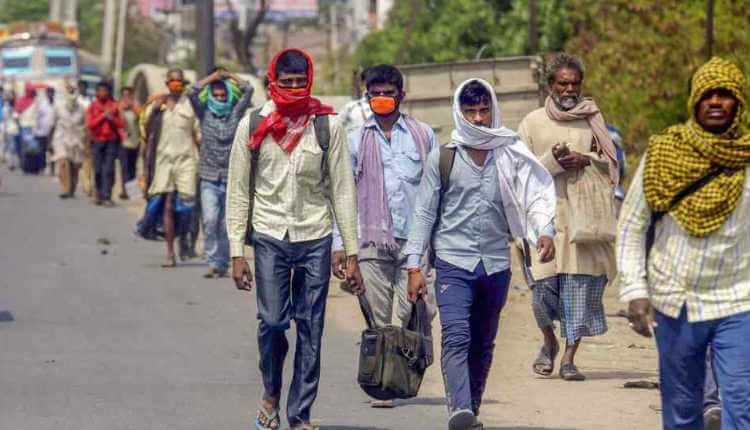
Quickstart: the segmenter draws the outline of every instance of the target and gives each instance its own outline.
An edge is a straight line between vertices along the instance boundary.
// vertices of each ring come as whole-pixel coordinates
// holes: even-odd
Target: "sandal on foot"
[[[279,410],[275,409],[271,411],[267,410],[262,404],[259,405],[255,421],[255,426],[256,430],[280,430],[280,423]]]
[[[583,381],[587,378],[581,373],[580,373],[578,369],[575,365],[571,363],[562,364],[560,370],[560,376],[563,380],[568,381]]]
[[[539,353],[532,366],[532,370],[537,374],[543,376],[549,376],[553,373],[554,369],[554,363],[559,350],[557,346],[551,350],[546,345],[541,348]]]
[[[465,410],[459,410],[455,412],[451,415],[449,419],[448,426],[449,430],[468,430],[473,429],[477,422],[475,415],[473,414],[471,410],[463,409]]]

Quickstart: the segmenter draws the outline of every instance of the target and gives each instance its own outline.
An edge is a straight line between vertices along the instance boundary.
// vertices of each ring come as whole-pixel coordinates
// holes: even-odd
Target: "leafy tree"
[[[587,64],[586,89],[596,98],[608,121],[616,124],[624,129],[629,152],[634,156],[641,153],[648,137],[670,125],[687,119],[688,82],[694,70],[706,61],[705,48],[705,1],[663,0],[659,1],[633,0],[612,0],[605,2],[590,0],[570,0],[570,18],[574,36],[566,44],[568,52],[581,55]],[[733,59],[747,70],[750,60],[750,33],[744,30],[750,20],[750,10],[740,2],[729,0],[718,0],[715,11],[715,54]]]
[[[49,5],[47,0],[5,0],[0,2],[0,23],[5,24],[15,21],[35,21],[47,19],[49,12]]]
[[[412,64],[426,62],[441,62],[509,55],[519,55],[528,51],[528,0],[410,0],[396,3],[390,13],[387,27],[365,37],[358,47],[356,57],[359,64],[367,66],[379,63]],[[541,51],[559,50],[563,45],[567,32],[565,0],[539,0],[540,46]]]

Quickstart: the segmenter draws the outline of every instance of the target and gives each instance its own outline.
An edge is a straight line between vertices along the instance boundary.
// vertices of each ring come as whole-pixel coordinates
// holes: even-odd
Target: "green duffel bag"
[[[430,322],[424,301],[420,298],[413,306],[409,324],[404,328],[393,326],[379,327],[375,325],[371,307],[364,296],[360,295],[359,300],[368,328],[362,332],[360,348],[358,383],[365,393],[378,400],[407,399],[417,396],[425,371],[433,363],[433,349]]]

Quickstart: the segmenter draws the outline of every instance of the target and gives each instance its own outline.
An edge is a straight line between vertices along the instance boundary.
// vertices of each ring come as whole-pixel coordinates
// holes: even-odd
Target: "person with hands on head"
[[[620,280],[620,299],[628,304],[631,329],[643,336],[656,338],[659,360],[663,428],[669,430],[704,428],[704,385],[707,370],[706,356],[710,345],[720,396],[722,430],[750,429],[750,273],[750,174],[750,138],[744,118],[747,108],[746,77],[734,63],[715,57],[698,69],[692,77],[688,106],[688,120],[652,137],[623,204],[617,239],[617,261]]]
[[[510,279],[510,248],[513,238],[525,239],[537,246],[539,258],[544,262],[554,258],[555,191],[552,178],[515,132],[501,125],[499,104],[493,86],[481,79],[471,79],[458,86],[453,101],[454,130],[447,146],[434,148],[428,157],[416,200],[413,223],[405,252],[408,256],[407,269],[409,274],[408,293],[411,300],[424,296],[428,289],[419,263],[429,244],[434,248],[436,273],[435,292],[442,329],[442,367],[449,413],[449,428],[453,430],[482,428],[477,418],[491,365],[501,312],[506,300]]]
[[[252,86],[247,82],[219,67],[208,76],[200,80],[189,90],[188,98],[201,124],[201,142],[198,169],[204,238],[204,249],[209,267],[204,277],[208,279],[225,277],[230,266],[229,244],[225,220],[226,206],[226,187],[231,147],[240,121],[244,116],[251,103],[253,92]]]
[[[352,173],[351,159],[342,126],[335,120],[333,108],[312,97],[313,65],[310,56],[298,49],[287,49],[276,54],[270,63],[268,73],[270,99],[260,108],[251,110],[240,122],[231,150],[227,183],[226,219],[232,262],[232,275],[238,290],[255,289],[258,306],[258,339],[263,387],[263,395],[256,413],[255,428],[259,430],[278,429],[284,362],[289,348],[286,333],[294,319],[297,334],[294,367],[287,403],[288,424],[295,430],[312,429],[310,412],[318,390],[321,365],[320,361],[326,299],[330,279],[333,220],[339,228],[346,253],[344,276],[357,292],[365,291],[357,260],[358,252],[356,190]],[[255,280],[252,275],[244,253],[248,232],[254,254]]]
[[[437,143],[431,127],[400,111],[399,106],[405,95],[403,88],[403,76],[395,66],[383,64],[369,68],[364,74],[367,101],[373,112],[361,126],[349,133],[348,140],[357,191],[359,246],[358,259],[363,278],[367,285],[365,296],[372,309],[376,326],[383,327],[391,324],[394,311],[394,297],[397,301],[395,313],[401,325],[406,326],[411,318],[413,305],[407,298],[407,284],[406,255],[403,251],[412,225],[412,217],[419,183],[427,156]],[[337,277],[342,278],[345,254],[340,234],[334,229],[333,271]],[[437,311],[431,295],[426,302],[429,321],[433,319]],[[371,401],[371,406],[381,408],[393,407],[393,400]]]
[[[531,369],[538,375],[549,376],[553,374],[560,349],[555,331],[555,320],[560,321],[561,336],[566,340],[559,371],[560,377],[567,381],[583,381],[585,377],[574,364],[576,355],[583,336],[599,336],[608,331],[603,303],[603,294],[608,281],[614,278],[615,269],[614,256],[614,190],[619,182],[619,171],[615,147],[600,111],[593,99],[581,97],[584,75],[584,66],[580,59],[563,52],[553,56],[548,66],[547,80],[550,91],[544,106],[528,114],[519,125],[518,134],[554,178],[557,199],[556,212],[556,258],[545,264],[539,261],[532,261],[529,283],[533,293],[532,308],[536,322],[543,335],[543,343]],[[612,203],[608,232],[602,227],[600,236],[581,241],[576,238],[573,220],[580,220],[584,224],[594,224],[602,214],[585,207],[576,206],[571,203],[581,186]]]

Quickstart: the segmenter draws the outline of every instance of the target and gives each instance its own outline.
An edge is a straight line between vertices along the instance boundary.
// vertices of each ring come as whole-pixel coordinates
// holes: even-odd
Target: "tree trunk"
[[[254,63],[253,42],[264,19],[269,8],[269,0],[260,0],[259,5],[259,9],[253,18],[248,24],[247,28],[243,30],[239,28],[239,20],[230,0],[225,0],[227,6],[230,11],[235,17],[230,21],[229,26],[233,47],[237,57],[238,62],[248,71],[254,74],[258,71]]]

